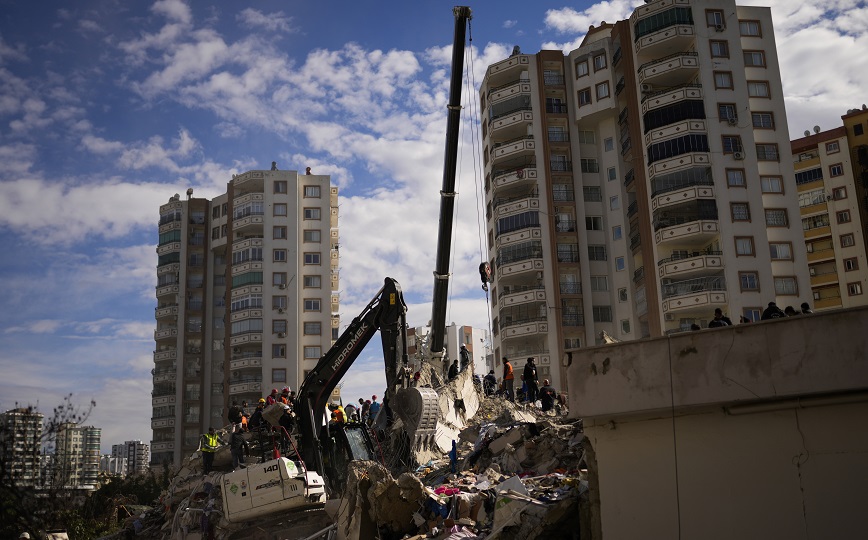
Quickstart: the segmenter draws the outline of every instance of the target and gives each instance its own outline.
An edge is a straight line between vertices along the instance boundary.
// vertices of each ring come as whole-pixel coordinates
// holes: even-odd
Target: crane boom
[[[448,111],[446,141],[440,211],[437,251],[434,279],[430,351],[437,354],[443,352],[445,337],[445,325],[449,280],[449,270],[454,212],[455,186],[461,104],[462,76],[464,68],[465,39],[468,20],[472,18],[471,8],[464,6],[455,6],[453,10],[455,21],[452,55],[452,65]]]

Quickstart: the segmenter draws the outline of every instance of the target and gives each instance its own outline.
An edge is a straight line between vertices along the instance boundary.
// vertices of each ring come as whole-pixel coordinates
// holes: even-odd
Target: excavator
[[[298,435],[298,445],[291,459],[282,456],[223,476],[223,513],[228,522],[236,522],[282,510],[300,509],[324,503],[326,498],[339,494],[346,481],[349,461],[377,459],[376,442],[366,425],[350,423],[330,424],[325,414],[332,392],[376,333],[380,332],[384,357],[387,388],[384,398],[384,409],[399,418],[414,457],[434,446],[439,412],[438,395],[434,389],[409,387],[408,353],[405,336],[407,309],[400,286],[394,278],[386,277],[382,287],[309,373],[299,389],[295,406]],[[466,26],[472,15],[469,7],[459,6],[452,9],[455,20],[445,156],[435,269],[429,360],[443,360],[445,345],[445,325],[454,203]]]

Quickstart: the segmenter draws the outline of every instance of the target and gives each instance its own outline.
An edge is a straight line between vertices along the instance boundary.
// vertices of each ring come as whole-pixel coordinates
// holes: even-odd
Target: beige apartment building
[[[493,272],[492,303],[495,357],[539,356],[540,371],[562,389],[567,352],[600,342],[601,336],[627,340],[687,330],[694,324],[704,327],[719,307],[737,323],[742,316],[755,321],[769,302],[793,306],[812,298],[790,155],[787,123],[770,9],[738,6],[732,1],[660,0],[638,7],[629,19],[591,28],[580,47],[565,56],[560,50],[514,55],[488,67],[481,89],[489,257]]]
[[[91,426],[80,426],[74,423],[64,423],[59,426],[55,435],[55,447],[49,475],[55,488],[94,490],[98,487],[101,455],[101,429]]]
[[[854,307],[868,304],[868,296],[864,292],[868,284],[868,260],[866,256],[866,215],[864,207],[866,178],[868,178],[868,147],[864,132],[868,110],[852,110],[844,117],[849,124],[825,131],[806,132],[804,137],[792,141],[791,146],[794,161],[795,177],[808,260],[814,310]],[[853,132],[861,129],[859,135]]]
[[[190,189],[185,201],[177,194],[160,208],[157,280],[157,301],[153,381],[151,463],[178,463],[196,449],[201,435],[211,426],[220,427],[228,423],[226,413],[232,401],[246,401],[252,406],[273,388],[296,388],[337,336],[339,325],[338,189],[330,185],[330,177],[278,170],[273,166],[271,170],[253,170],[232,177],[225,193],[211,200],[193,197]]]

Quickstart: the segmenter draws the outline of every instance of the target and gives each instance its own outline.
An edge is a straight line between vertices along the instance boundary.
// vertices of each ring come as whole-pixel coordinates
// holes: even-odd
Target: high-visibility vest
[[[207,433],[203,435],[205,443],[202,449],[203,452],[215,452],[218,447],[218,435],[214,434],[212,435]]]
[[[507,362],[504,365],[504,380],[507,380],[514,379],[513,369],[511,363]]]

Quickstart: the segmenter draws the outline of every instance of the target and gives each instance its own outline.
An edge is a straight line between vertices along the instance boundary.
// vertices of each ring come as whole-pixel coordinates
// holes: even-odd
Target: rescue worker
[[[214,427],[209,427],[208,433],[201,435],[199,450],[202,452],[203,468],[203,474],[207,475],[211,472],[215,453],[219,446],[225,443],[216,432]]]
[[[242,426],[240,423],[233,426],[233,431],[230,437],[230,448],[232,459],[233,471],[239,468],[244,468],[246,467],[244,458],[245,454],[249,455],[250,450],[247,442],[244,438],[242,431]]]
[[[513,368],[507,357],[502,357],[503,369],[503,379],[502,383],[505,396],[508,401],[515,401],[514,386],[514,377]]]
[[[228,417],[229,423],[233,424],[240,424],[243,413],[242,409],[239,405],[237,401],[233,401],[228,411]]]
[[[377,396],[373,395],[370,403],[368,406],[368,424],[370,425],[375,421],[376,417],[380,410],[381,405],[377,400]]]
[[[553,409],[557,394],[556,390],[550,385],[550,381],[547,379],[543,379],[543,387],[539,391],[539,396],[542,407],[542,412],[547,412]]]
[[[494,370],[490,370],[490,372],[484,377],[483,381],[483,385],[484,391],[486,396],[490,396],[494,395],[497,382]]]
[[[262,416],[266,403],[265,398],[260,398],[256,408],[248,421],[248,425],[250,429],[258,430],[262,424],[263,420]]]
[[[289,405],[289,397],[290,391],[289,387],[284,387],[277,401],[284,404]]]
[[[278,394],[278,390],[273,388],[270,394],[270,395],[266,397],[266,406],[269,406],[277,402]]]

